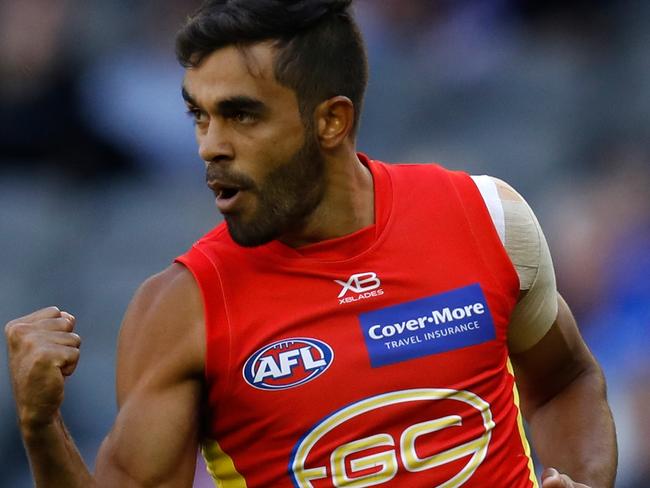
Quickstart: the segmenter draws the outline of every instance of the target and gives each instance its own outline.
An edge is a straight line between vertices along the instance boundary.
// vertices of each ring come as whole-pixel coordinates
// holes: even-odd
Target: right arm
[[[118,347],[117,378],[118,415],[113,428],[103,443],[98,454],[95,475],[91,474],[84,464],[62,421],[59,409],[63,396],[63,377],[72,373],[79,357],[79,338],[73,333],[74,317],[51,307],[13,321],[6,326],[10,366],[20,425],[37,487],[188,487],[192,484],[199,433],[199,416],[204,360],[203,310],[199,290],[189,272],[180,265],[173,265],[165,271],[147,281],[139,290],[128,309],[122,325]]]

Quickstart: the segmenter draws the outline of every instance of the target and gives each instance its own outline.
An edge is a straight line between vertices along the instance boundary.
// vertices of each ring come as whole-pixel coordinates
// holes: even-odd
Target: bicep
[[[192,486],[198,439],[199,414],[202,388],[202,318],[200,301],[193,281],[183,269],[173,268],[172,272],[146,283],[136,295],[124,319],[118,348],[117,387],[119,413],[114,426],[104,442],[97,459],[96,476],[99,486],[168,487]]]
[[[558,293],[558,310],[557,317],[544,337],[528,350],[511,355],[517,381],[518,388],[522,398],[522,407],[525,415],[527,416],[556,395],[582,374],[598,369],[597,364],[580,334],[575,320],[568,306]]]
[[[98,456],[96,474],[99,486],[146,487],[150,486],[163,487],[190,487],[193,478],[198,441],[198,420],[197,416],[199,396],[199,390],[196,385],[187,381],[176,385],[158,386],[144,386],[129,394],[119,413],[112,431],[105,440]]]

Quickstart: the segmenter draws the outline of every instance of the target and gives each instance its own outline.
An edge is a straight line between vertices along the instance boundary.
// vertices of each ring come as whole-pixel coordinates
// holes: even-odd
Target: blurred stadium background
[[[374,158],[390,161],[435,161],[474,173],[488,173],[509,181],[533,204],[547,233],[556,265],[560,289],[574,309],[586,339],[605,369],[618,428],[620,448],[619,488],[650,487],[650,201],[650,2],[643,0],[358,0],[355,7],[369,46],[371,78],[358,146]],[[219,220],[194,145],[191,123],[185,116],[179,90],[182,73],[173,56],[173,33],[197,0],[1,0],[0,15],[0,323],[52,303],[75,313],[84,343],[80,367],[67,385],[64,415],[85,458],[90,464],[114,416],[114,351],[120,318],[134,290],[147,276],[160,270]],[[0,486],[21,488],[32,486],[19,436],[2,346],[0,381]],[[210,486],[202,473],[195,486]]]

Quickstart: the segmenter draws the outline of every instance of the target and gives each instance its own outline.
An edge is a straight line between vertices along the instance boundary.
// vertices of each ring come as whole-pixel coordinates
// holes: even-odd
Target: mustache
[[[206,183],[216,180],[225,185],[237,187],[244,189],[252,189],[256,187],[254,180],[244,174],[231,171],[226,171],[221,165],[211,164],[206,169]]]

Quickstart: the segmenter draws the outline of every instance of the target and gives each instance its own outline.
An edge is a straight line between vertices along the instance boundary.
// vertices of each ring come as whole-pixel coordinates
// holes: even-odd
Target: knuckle
[[[7,338],[10,345],[15,346],[24,341],[26,334],[28,330],[27,324],[22,323],[17,321],[13,321],[5,326],[5,334]]]
[[[62,316],[52,319],[48,319],[47,323],[50,327],[60,331],[71,332],[74,328],[74,321],[67,317]]]
[[[5,336],[8,338],[10,338],[13,333],[13,329],[15,326],[15,322],[13,321],[11,321],[6,324],[5,324],[4,328]]]
[[[15,334],[24,324],[19,320],[21,319],[16,319],[9,322],[5,325],[5,334],[8,335]]]
[[[63,317],[69,320],[74,323],[76,320],[76,318],[71,313],[64,311],[61,312],[61,317]]]
[[[75,367],[78,362],[80,355],[80,350],[72,347],[68,347],[64,353],[62,359],[62,364],[68,367]]]

